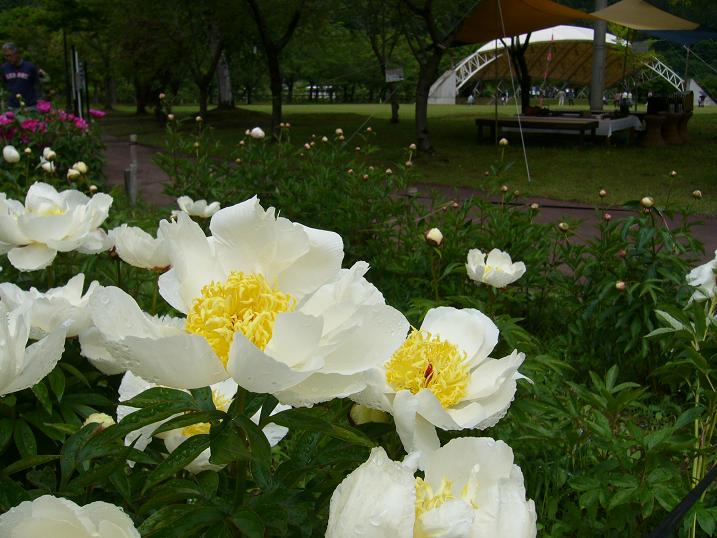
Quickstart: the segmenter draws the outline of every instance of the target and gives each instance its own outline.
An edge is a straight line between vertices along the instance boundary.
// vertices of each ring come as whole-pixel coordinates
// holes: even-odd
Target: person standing
[[[30,62],[23,59],[17,46],[12,43],[5,43],[2,48],[5,61],[0,67],[2,74],[4,83],[8,93],[8,106],[11,110],[20,108],[20,102],[18,97],[19,95],[26,107],[32,109],[37,103],[37,87],[40,80],[46,77],[45,73]]]

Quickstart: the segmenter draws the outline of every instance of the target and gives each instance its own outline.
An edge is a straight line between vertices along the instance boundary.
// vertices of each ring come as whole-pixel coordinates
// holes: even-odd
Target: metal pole
[[[124,171],[125,189],[128,196],[131,206],[135,206],[138,196],[138,179],[137,175],[138,170],[137,151],[137,134],[131,134],[129,138],[130,150],[130,164],[128,169]]]
[[[605,75],[606,42],[607,22],[603,20],[599,20],[594,22],[594,39],[593,46],[592,75],[590,87],[590,110],[602,111],[603,106],[603,98]],[[596,11],[607,7],[607,0],[595,0],[595,9]]]

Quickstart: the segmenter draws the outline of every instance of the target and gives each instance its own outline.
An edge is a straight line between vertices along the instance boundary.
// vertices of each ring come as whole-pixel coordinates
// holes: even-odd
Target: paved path
[[[580,203],[540,198],[522,198],[517,201],[526,204],[537,202],[542,207],[535,221],[545,223],[557,223],[566,219],[583,221],[578,232],[582,237],[591,237],[596,235],[596,225],[600,216],[593,208]],[[140,198],[144,201],[157,206],[167,206],[176,204],[174,198],[164,194],[163,184],[170,179],[154,162],[154,155],[160,150],[154,147],[137,145],[138,177],[140,184]],[[130,156],[128,140],[105,135],[103,141],[106,147],[106,158],[104,170],[109,186],[124,185],[124,170],[129,166]],[[712,259],[717,246],[717,217],[698,215],[690,216],[690,221],[703,221],[702,225],[696,225],[693,229],[695,237],[705,245],[705,253],[704,260]],[[416,184],[416,195],[421,196],[437,190],[449,199],[463,200],[482,193],[474,189],[449,187],[441,185],[425,184]],[[609,211],[616,219],[632,212],[621,208],[610,208]],[[670,226],[675,226],[677,222],[671,222]]]

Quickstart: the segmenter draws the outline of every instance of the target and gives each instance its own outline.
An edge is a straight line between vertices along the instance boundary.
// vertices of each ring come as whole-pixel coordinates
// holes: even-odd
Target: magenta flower
[[[89,127],[89,123],[85,120],[81,118],[76,118],[73,120],[76,127],[81,130],[87,130]]]
[[[0,114],[0,125],[9,125],[13,123],[13,117],[8,114],[12,114],[10,112],[6,112],[8,113]]]
[[[38,119],[34,119],[29,119],[25,120],[21,123],[21,127],[27,131],[36,132],[46,132],[46,123]]]
[[[39,100],[36,105],[36,109],[40,112],[43,113],[47,113],[51,111],[52,107],[51,103],[49,101]]]
[[[106,112],[102,111],[103,110],[94,109],[90,108],[92,109],[89,109],[89,113],[92,118],[100,119],[106,116]]]

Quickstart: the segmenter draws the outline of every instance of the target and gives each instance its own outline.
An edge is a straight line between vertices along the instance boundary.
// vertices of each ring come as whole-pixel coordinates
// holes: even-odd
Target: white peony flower
[[[203,199],[194,201],[188,196],[182,196],[177,199],[178,205],[182,211],[192,216],[203,218],[211,218],[220,208],[220,203],[217,201],[207,204],[207,201]]]
[[[717,250],[716,250],[714,259],[691,270],[686,277],[687,284],[696,288],[690,300],[691,301],[698,301],[709,300],[717,295]]]
[[[505,415],[516,391],[516,380],[523,376],[516,371],[524,360],[524,354],[516,351],[501,359],[491,359],[489,355],[497,343],[499,330],[489,318],[477,310],[441,307],[428,310],[420,329],[412,332],[384,365],[371,371],[369,375],[370,381],[366,390],[352,397],[358,403],[391,413],[394,417],[398,433],[407,452],[419,451],[426,455],[440,446],[435,427],[446,430],[483,429],[493,426]]]
[[[135,267],[150,269],[167,267],[170,263],[166,250],[165,242],[162,236],[161,230],[158,230],[156,239],[139,227],[130,227],[126,223],[118,227],[110,230],[108,234],[114,245],[115,251],[122,260]]]
[[[155,435],[163,440],[168,452],[172,452],[185,441],[193,435],[210,433],[210,423],[198,423],[182,428],[175,429]],[[233,380],[229,379],[211,386],[213,402],[218,410],[227,411],[236,392],[238,385]],[[120,401],[126,401],[146,390],[155,386],[128,371],[124,376],[119,388]],[[155,430],[172,417],[165,420],[149,425],[129,433],[124,440],[126,445],[134,444],[135,448],[143,450],[149,445]],[[210,449],[206,449],[184,468],[195,474],[205,470],[211,470],[218,471],[225,466],[211,464],[209,460],[211,453]],[[262,430],[269,442],[270,446],[274,446],[285,437],[289,429],[269,422]],[[117,417],[119,422],[137,409],[119,404],[117,411]],[[271,414],[275,414],[290,408],[289,406],[278,404]],[[259,423],[261,412],[261,408],[250,418],[255,424]]]
[[[52,263],[58,251],[65,252],[76,250],[85,253],[96,253],[105,250],[111,246],[104,231],[98,228],[107,217],[113,198],[105,193],[99,193],[90,198],[76,190],[66,190],[59,193],[49,184],[39,182],[32,185],[28,190],[24,206],[19,202],[0,197],[0,243],[13,246],[8,251],[8,259],[13,266],[22,271],[43,269]]]
[[[426,538],[430,537],[457,538],[489,537],[534,538],[537,533],[537,519],[533,500],[527,500],[522,473],[519,467],[513,463],[513,452],[506,443],[488,438],[456,438],[428,456],[425,479],[414,478],[415,468],[408,463],[400,464],[389,459],[382,447],[373,449],[368,460],[349,475],[336,489],[331,498],[327,538],[356,538],[369,536],[373,538]]]
[[[0,302],[0,370],[0,396],[28,388],[36,384],[51,372],[61,357],[64,350],[66,328],[61,325],[45,337],[25,348],[30,334],[32,301],[27,301],[9,311],[4,302]]]
[[[136,529],[130,517],[120,508],[112,504],[100,501],[81,506],[67,499],[44,495],[32,501],[25,501],[0,516],[0,536],[16,538],[37,538],[41,536],[51,536],[55,538],[140,538],[140,534]]]
[[[11,145],[5,145],[2,152],[3,153],[3,157],[6,162],[12,164],[19,162],[21,157],[19,153],[15,147]]]
[[[43,293],[33,287],[28,291],[23,290],[14,284],[7,282],[0,284],[0,301],[14,308],[28,301],[32,303],[31,314],[31,331],[30,336],[34,339],[38,339],[49,334],[62,324],[66,327],[67,337],[75,337],[90,327],[92,322],[88,308],[90,295],[98,285],[97,281],[92,281],[83,296],[84,280],[84,274],[80,273],[71,278],[65,286],[53,288]]]
[[[353,394],[365,388],[364,371],[383,363],[402,340],[409,324],[399,312],[386,305],[380,292],[363,278],[369,266],[363,261],[346,270],[340,269],[343,252],[341,237],[332,232],[309,228],[275,215],[274,209],[264,210],[255,198],[217,212],[210,222],[211,237],[206,237],[200,226],[182,213],[176,223],[160,223],[172,268],[159,277],[159,291],[168,303],[188,317],[172,320],[153,318],[143,313],[133,298],[118,288],[99,288],[93,295],[90,306],[94,323],[107,341],[112,354],[137,375],[157,384],[180,388],[204,387],[233,376],[239,385],[253,392],[275,394],[283,404],[307,405]]]
[[[53,162],[46,160],[42,157],[39,165],[42,170],[46,173],[50,174],[55,172],[55,165]]]
[[[442,244],[444,237],[440,229],[436,228],[430,228],[425,234],[425,238],[428,243],[434,246],[439,246]]]
[[[265,136],[265,132],[259,127],[254,127],[249,133],[250,136],[255,139],[263,139]]]
[[[509,254],[496,249],[492,249],[487,256],[479,249],[471,249],[468,253],[466,267],[469,278],[477,282],[481,282],[497,288],[504,288],[509,284],[518,280],[525,273],[526,269],[524,262],[517,262],[513,263]]]
[[[73,180],[77,179],[81,176],[80,172],[74,169],[75,168],[72,168],[68,169],[67,174],[66,176],[68,180]]]

